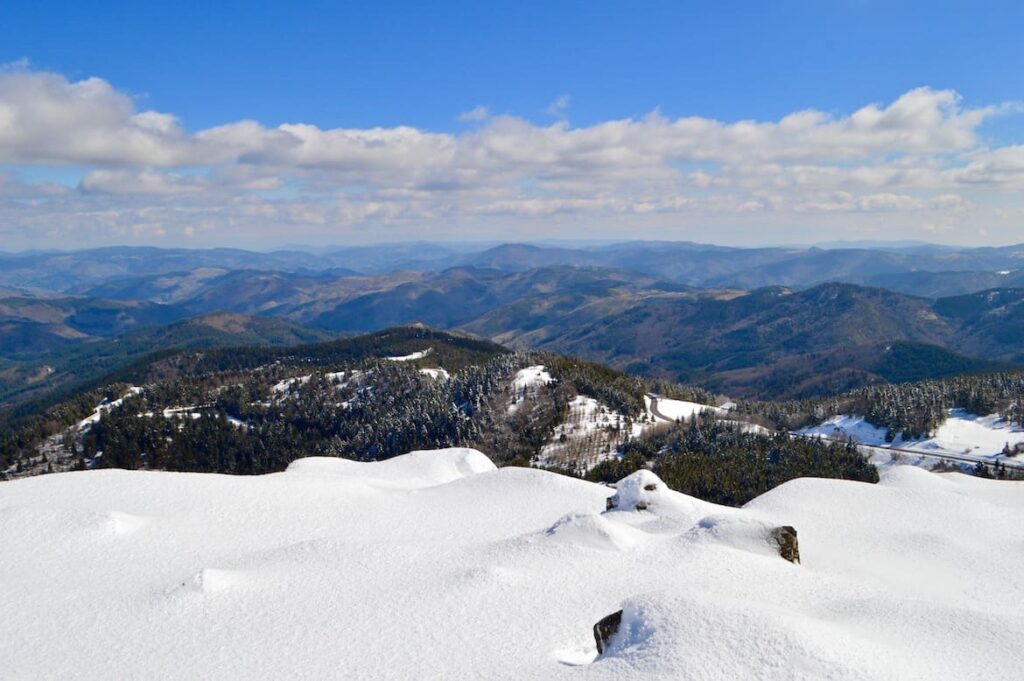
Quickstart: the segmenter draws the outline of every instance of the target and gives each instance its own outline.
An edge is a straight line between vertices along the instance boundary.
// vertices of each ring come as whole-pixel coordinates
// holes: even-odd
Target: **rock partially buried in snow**
[[[616,493],[607,499],[606,510],[635,510],[639,511],[648,510],[667,489],[662,480],[650,470],[639,470],[628,476],[618,483]]]
[[[623,610],[620,609],[598,621],[593,627],[593,631],[598,653],[603,654],[610,640],[618,631],[622,621]]]
[[[775,526],[765,520],[735,511],[704,517],[683,537],[690,541],[712,541],[718,544],[765,555],[777,555],[794,564],[799,564],[800,560],[796,529],[791,526]]]
[[[791,563],[800,564],[800,559],[799,548],[796,529],[791,526],[781,526],[774,529],[771,534],[771,540],[777,547],[780,556]]]

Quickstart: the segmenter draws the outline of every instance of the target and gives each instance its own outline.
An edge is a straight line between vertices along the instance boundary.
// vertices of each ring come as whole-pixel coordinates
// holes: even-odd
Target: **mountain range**
[[[637,241],[598,245],[559,245],[468,243],[450,244],[418,243],[339,247],[334,249],[273,251],[265,253],[234,249],[172,249],[117,247],[68,252],[30,252],[15,254],[0,252],[0,290],[79,292],[112,280],[186,272],[208,268],[228,270],[252,269],[294,273],[377,274],[400,271],[437,272],[457,266],[516,271],[559,265],[599,267],[624,270],[697,287],[726,287],[750,289],[776,285],[803,288],[832,280],[877,286],[894,276],[919,273],[986,273],[1014,272],[1024,267],[1024,245],[976,248],[957,248],[917,244],[888,247],[839,244],[839,248],[799,247],[736,248],[686,242]],[[941,291],[945,295],[982,290],[983,286],[969,290]],[[921,290],[903,290],[920,295]],[[959,284],[970,288],[969,280]]]
[[[579,248],[508,243],[487,248],[422,244],[266,253],[229,249],[198,251],[124,248],[67,253],[0,254],[0,394],[34,394],[70,380],[87,380],[153,350],[246,344],[292,344],[418,322],[437,328],[457,329],[518,348],[537,348],[599,361],[633,373],[693,383],[734,396],[776,398],[820,395],[884,381],[901,381],[1009,368],[1024,362],[1024,271],[1010,268],[1020,262],[1024,247],[965,249],[912,245],[890,248],[733,248],[687,243],[636,242]],[[62,290],[39,288],[70,269],[76,270]],[[363,273],[345,266],[363,264]]]

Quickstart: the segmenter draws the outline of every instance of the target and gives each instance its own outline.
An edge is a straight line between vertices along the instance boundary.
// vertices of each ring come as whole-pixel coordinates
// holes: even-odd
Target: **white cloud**
[[[186,177],[176,174],[149,170],[99,169],[89,172],[82,180],[79,188],[85,192],[124,195],[138,195],[167,196],[194,193],[202,191],[206,183],[204,178],[196,176]]]
[[[490,116],[490,112],[488,107],[481,105],[479,105],[458,115],[457,120],[461,122],[477,122],[487,120]]]
[[[248,119],[191,132],[172,113],[138,110],[133,99],[97,77],[72,82],[61,75],[19,68],[0,70],[0,163],[11,167],[68,166],[84,171],[77,191],[0,177],[0,194],[30,197],[31,201],[0,206],[0,231],[62,229],[85,224],[117,235],[141,229],[173,236],[189,225],[196,237],[223,229],[266,231],[289,225],[298,230],[362,229],[382,225],[397,230],[447,229],[456,224],[478,236],[481,222],[501,215],[525,228],[541,227],[541,217],[577,218],[620,230],[624,224],[649,225],[647,216],[663,227],[737,223],[759,214],[767,227],[797,224],[801,215],[907,215],[900,229],[920,230],[923,224],[946,224],[935,213],[955,214],[950,220],[985,219],[993,235],[1020,216],[1019,190],[1024,188],[1024,146],[987,147],[978,132],[988,118],[1020,110],[1002,105],[968,108],[954,91],[917,88],[886,104],[870,104],[840,117],[813,110],[795,112],[776,121],[722,121],[696,116],[671,119],[658,113],[573,128],[564,118],[569,96],[558,97],[549,111],[561,120],[544,126],[513,116],[493,116],[481,105],[457,117],[478,124],[458,133],[432,132],[410,127],[325,129],[299,122],[272,127]],[[1004,212],[988,216],[987,201]],[[816,228],[842,224],[836,216]]]
[[[571,99],[568,94],[562,94],[554,99],[545,110],[546,113],[557,118],[564,118],[567,112]]]

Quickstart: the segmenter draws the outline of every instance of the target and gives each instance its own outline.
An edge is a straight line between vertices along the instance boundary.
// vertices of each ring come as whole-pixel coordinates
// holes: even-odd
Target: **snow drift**
[[[794,480],[738,509],[721,508],[668,490],[653,474],[644,471],[621,482],[611,511],[608,488],[532,469],[498,468],[474,450],[442,450],[366,464],[330,459],[302,459],[280,474],[252,477],[108,470],[50,475],[0,484],[0,571],[5,581],[0,636],[5,678],[573,679],[663,678],[668,679],[921,679],[1016,678],[1024,664],[1024,582],[1018,577],[1024,561],[1024,485],[894,466],[878,485],[818,479]],[[787,562],[770,546],[765,533],[783,524],[799,529],[802,564]],[[622,609],[620,628],[598,656],[592,630],[596,621]]]

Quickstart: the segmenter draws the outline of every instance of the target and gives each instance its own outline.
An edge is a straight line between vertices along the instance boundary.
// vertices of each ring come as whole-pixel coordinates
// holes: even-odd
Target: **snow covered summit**
[[[1018,576],[1024,560],[1024,483],[999,482],[895,466],[878,485],[821,479],[792,480],[740,509],[718,507],[671,491],[654,475],[642,471],[619,485],[618,506],[606,511],[612,489],[538,470],[494,467],[482,453],[466,449],[420,452],[373,464],[320,458],[296,461],[285,473],[254,477],[109,470],[56,474],[0,485],[0,570],[6,582],[0,629],[3,678],[438,679],[684,678],[879,679],[1015,678],[1024,663],[1024,586]],[[765,531],[783,524],[798,528],[802,564],[787,562],[765,539]],[[621,625],[599,657],[592,632],[595,622],[621,609]]]

